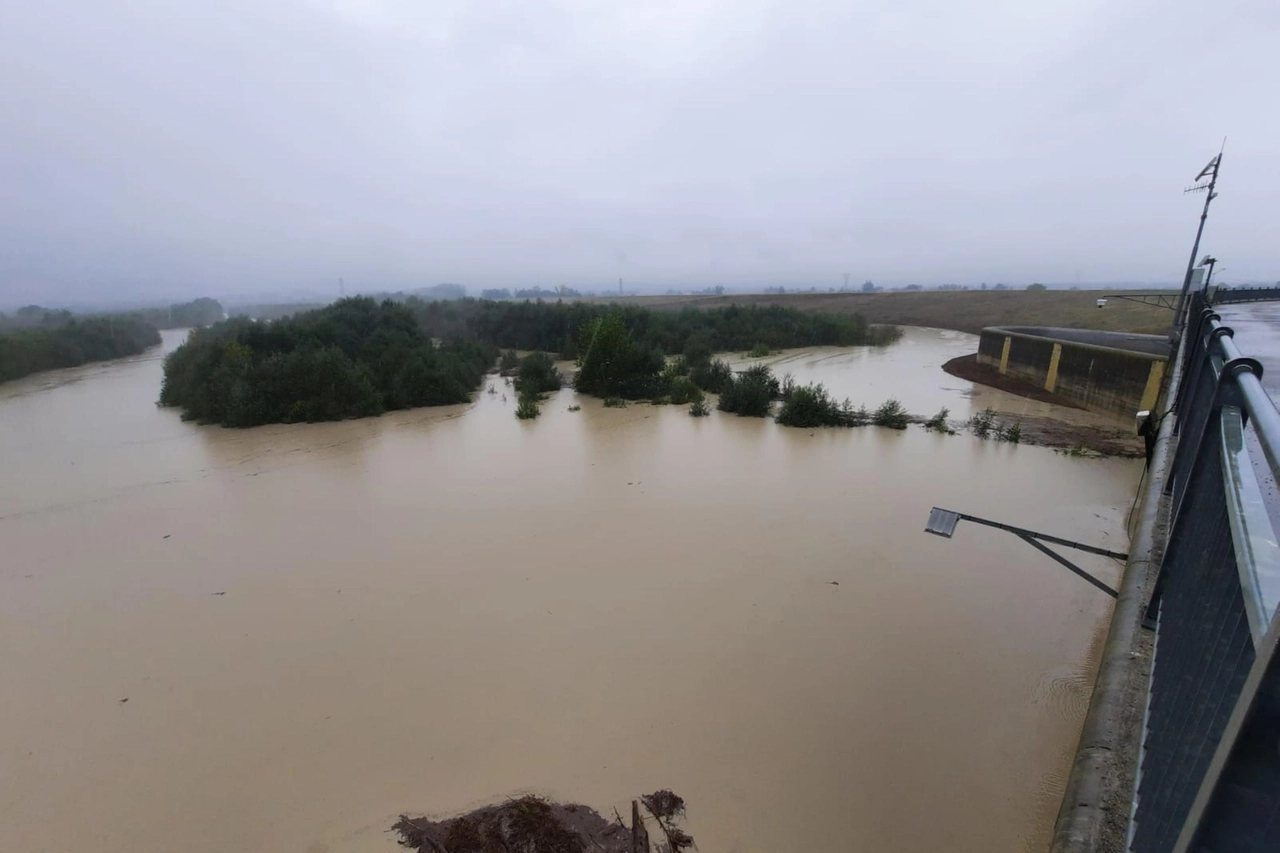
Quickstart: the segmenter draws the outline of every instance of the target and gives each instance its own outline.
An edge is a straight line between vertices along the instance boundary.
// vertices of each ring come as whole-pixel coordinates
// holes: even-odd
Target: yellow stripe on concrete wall
[[[1148,379],[1138,408],[1139,412],[1143,410],[1150,411],[1155,406],[1160,387],[1164,374],[1166,361],[1152,361]]]
[[[1056,382],[1058,374],[1059,363],[1062,351],[1062,347],[1060,343],[1054,343],[1050,362],[1044,387],[1045,391],[1052,392],[1055,390]]]
[[[1005,336],[1002,353],[998,370],[1001,375],[1006,374],[1009,358],[1012,338],[1009,336]]]

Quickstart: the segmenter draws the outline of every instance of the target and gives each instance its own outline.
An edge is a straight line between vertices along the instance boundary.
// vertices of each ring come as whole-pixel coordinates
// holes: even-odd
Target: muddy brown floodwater
[[[267,851],[388,853],[397,849],[389,828],[400,812],[444,815],[524,791],[625,813],[632,795],[669,787],[688,800],[688,829],[704,850],[1018,851],[1044,849],[1085,706],[1110,599],[1006,534],[969,525],[950,542],[921,533],[930,506],[946,506],[1124,550],[1123,524],[1141,469],[1135,460],[1069,458],[1047,450],[909,430],[796,430],[721,414],[693,420],[681,406],[611,409],[563,390],[533,423],[515,420],[513,394],[480,394],[475,404],[342,423],[233,430],[182,423],[176,412],[155,408],[162,367],[157,354],[30,378],[0,388],[0,851],[113,853]],[[944,375],[939,365],[975,345],[973,336],[914,328],[891,349],[788,353],[781,368],[872,405],[893,393],[913,411],[1045,408]],[[1087,557],[1083,562],[1113,583],[1119,567]]]

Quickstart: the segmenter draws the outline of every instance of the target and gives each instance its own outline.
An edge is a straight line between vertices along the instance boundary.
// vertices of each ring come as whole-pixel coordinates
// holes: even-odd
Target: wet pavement
[[[1262,385],[1273,401],[1280,398],[1280,302],[1258,302],[1219,306],[1217,310],[1224,324],[1235,330],[1235,342],[1243,355],[1258,359],[1263,365]]]

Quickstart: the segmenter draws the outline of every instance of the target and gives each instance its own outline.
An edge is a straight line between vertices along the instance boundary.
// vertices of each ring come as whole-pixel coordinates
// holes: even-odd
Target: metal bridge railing
[[[1213,300],[1214,304],[1240,303],[1262,301],[1275,301],[1280,298],[1280,285],[1274,286],[1216,288]]]
[[[1173,390],[1178,442],[1166,486],[1170,503],[1169,541],[1147,615],[1157,634],[1129,841],[1133,853],[1280,851],[1280,623],[1276,617],[1280,594],[1280,547],[1255,470],[1258,465],[1280,478],[1280,414],[1260,383],[1260,362],[1241,356],[1231,332],[1198,294],[1189,307],[1180,386]]]

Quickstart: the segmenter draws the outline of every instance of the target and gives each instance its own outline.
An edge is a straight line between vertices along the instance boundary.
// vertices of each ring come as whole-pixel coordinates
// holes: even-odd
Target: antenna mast
[[[1206,191],[1205,200],[1196,236],[1190,256],[1175,313],[1174,322],[1171,334],[1171,341],[1179,340],[1185,324],[1185,318],[1183,313],[1184,305],[1189,289],[1210,203],[1217,195],[1215,189],[1225,146],[1225,137],[1218,155],[1213,158],[1196,177],[1197,183],[1183,191],[1187,193]]]

